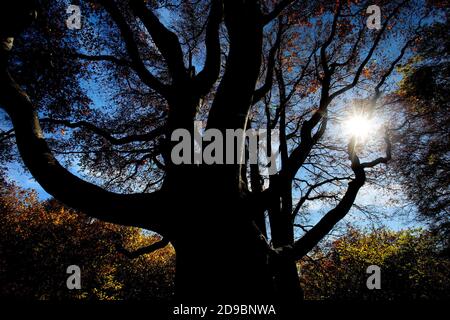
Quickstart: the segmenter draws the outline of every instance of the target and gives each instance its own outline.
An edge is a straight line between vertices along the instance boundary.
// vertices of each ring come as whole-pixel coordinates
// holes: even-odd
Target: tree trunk
[[[177,194],[175,207],[177,219],[172,242],[176,251],[176,294],[180,302],[187,301],[193,302],[224,303],[228,301],[247,303],[251,301],[258,302],[269,301],[274,297],[273,283],[269,268],[267,248],[257,233],[245,200],[237,189],[232,190],[229,179],[220,179],[218,173],[214,174],[210,171],[216,171],[217,167],[207,168],[207,172],[195,170],[195,166],[185,173],[184,179],[179,179],[180,171],[177,172],[177,181],[172,190]],[[225,175],[223,166],[219,171]],[[216,181],[206,177],[215,177]]]
[[[245,235],[243,228],[230,226],[228,231],[221,227],[206,231],[193,231],[188,238],[181,240],[175,244],[176,254],[176,295],[178,300],[194,303],[256,303],[273,302],[274,290],[266,254],[257,242]]]
[[[272,257],[265,241],[258,232],[252,219],[255,209],[248,204],[243,191],[236,189],[232,192],[225,178],[212,181],[204,176],[217,178],[226,174],[222,167],[219,174],[191,172],[192,177],[184,187],[179,181],[176,189],[180,196],[177,201],[181,205],[178,209],[176,237],[172,241],[176,251],[176,300],[182,303],[200,303],[283,304],[291,312],[299,306],[301,295],[295,261],[282,261]],[[207,169],[214,171],[214,167]]]

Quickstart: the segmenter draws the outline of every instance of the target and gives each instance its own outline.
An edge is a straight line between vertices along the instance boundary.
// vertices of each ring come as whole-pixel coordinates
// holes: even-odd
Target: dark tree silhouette
[[[350,210],[360,189],[370,177],[378,177],[372,167],[387,163],[391,156],[389,133],[372,135],[376,142],[371,148],[354,137],[345,141],[336,122],[347,114],[349,105],[357,105],[358,112],[371,116],[384,110],[383,97],[391,88],[396,65],[409,55],[424,17],[433,13],[423,1],[280,1],[232,0],[188,1],[93,0],[82,2],[83,26],[81,30],[66,30],[63,19],[65,9],[63,1],[38,6],[39,18],[25,31],[21,25],[7,28],[14,21],[25,21],[30,15],[27,10],[2,10],[2,43],[15,36],[15,49],[2,48],[0,104],[13,124],[8,134],[14,137],[23,162],[33,176],[47,192],[65,204],[103,221],[156,231],[172,243],[176,251],[176,291],[182,301],[229,301],[231,291],[236,301],[298,301],[302,297],[295,263],[317,245]],[[194,133],[194,120],[204,120],[207,128],[216,130],[259,128],[280,130],[280,167],[277,174],[269,176],[255,164],[174,165],[170,156],[174,144],[169,137],[179,127]],[[307,215],[307,204],[313,201],[332,204],[318,222],[309,227],[301,224],[302,215]],[[382,8],[380,30],[368,29],[366,8],[374,2]],[[81,169],[77,176],[60,163],[62,159],[78,161]],[[374,160],[361,161],[357,154],[375,152]]]
[[[417,55],[402,67],[404,78],[397,93],[392,98],[400,100],[398,115],[401,119],[400,124],[396,131],[398,150],[393,168],[399,174],[408,196],[417,207],[422,217],[437,231],[450,239],[450,211],[449,188],[450,176],[449,172],[450,160],[448,155],[450,136],[449,126],[450,120],[448,112],[449,108],[449,93],[450,85],[449,81],[450,65],[449,57],[450,45],[448,38],[449,34],[448,7],[445,16],[442,21],[422,30],[421,35],[421,40],[417,47]],[[450,251],[450,242],[447,245]]]

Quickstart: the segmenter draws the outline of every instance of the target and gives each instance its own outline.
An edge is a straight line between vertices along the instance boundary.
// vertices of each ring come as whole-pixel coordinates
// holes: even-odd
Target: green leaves
[[[336,240],[328,247],[319,249],[312,254],[310,258],[301,261],[300,266],[302,281],[306,299],[362,300],[433,299],[445,299],[450,292],[450,281],[447,276],[450,271],[450,261],[440,254],[441,243],[438,238],[429,232],[418,229],[410,229],[398,232],[385,229],[379,229],[368,233],[350,228],[345,234]],[[368,290],[366,286],[366,268],[371,265],[378,265],[381,269],[381,290]]]

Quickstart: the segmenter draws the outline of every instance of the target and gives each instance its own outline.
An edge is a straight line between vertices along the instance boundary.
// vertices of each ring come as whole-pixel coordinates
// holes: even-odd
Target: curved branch
[[[195,81],[199,92],[202,96],[208,93],[208,92],[218,78],[220,73],[221,51],[219,33],[219,29],[223,16],[223,4],[222,0],[212,0],[210,12],[206,29],[206,37],[205,41],[206,51],[206,58],[203,70],[196,76]]]
[[[275,43],[270,50],[268,58],[266,76],[264,84],[254,92],[253,99],[252,103],[253,105],[260,101],[272,88],[273,82],[273,78],[275,66],[275,62],[276,54],[280,47],[283,30],[282,22],[283,21],[279,20],[278,30],[276,39]]]
[[[359,158],[355,155],[353,151],[349,151],[349,157],[352,163],[352,168],[356,178],[350,182],[346,191],[343,197],[336,207],[325,214],[325,216],[299,240],[295,241],[293,245],[277,248],[276,250],[279,254],[296,260],[300,259],[316,246],[333,228],[340,220],[344,218],[351,208],[361,187],[365,184],[366,176],[364,170],[359,163]]]
[[[161,208],[165,203],[165,194],[161,191],[149,194],[119,194],[107,191],[91,183],[84,181],[64,168],[53,155],[43,136],[36,110],[28,97],[11,77],[8,71],[5,69],[0,71],[0,104],[10,117],[15,131],[17,145],[23,161],[34,177],[44,190],[67,205],[83,212],[92,217],[108,222],[124,225],[135,226],[153,230],[160,233],[165,233],[163,214],[159,213],[148,214],[149,207]]]
[[[343,197],[336,207],[331,210],[311,229],[301,238],[292,245],[275,249],[278,254],[297,260],[302,258],[311,250],[333,229],[335,225],[345,217],[353,205],[357,195],[360,189],[364,184],[366,180],[365,168],[374,166],[379,163],[384,163],[390,159],[391,149],[391,144],[387,136],[385,142],[386,141],[387,147],[386,152],[387,154],[385,158],[378,159],[369,163],[361,163],[355,152],[356,143],[354,138],[349,142],[348,151],[349,159],[351,162],[351,167],[354,173],[355,177],[349,184],[347,189]]]
[[[164,127],[160,127],[156,128],[150,132],[145,134],[135,134],[120,138],[116,138],[110,133],[106,130],[98,127],[91,123],[86,121],[82,121],[72,122],[68,120],[56,119],[45,118],[40,120],[42,122],[46,122],[56,124],[60,124],[70,128],[79,128],[83,127],[104,138],[113,145],[121,145],[133,142],[144,142],[153,140],[157,138],[164,133]]]
[[[391,74],[394,70],[397,65],[403,57],[408,47],[415,41],[416,37],[411,38],[413,39],[408,40],[402,48],[400,52],[400,53],[395,60],[393,60],[388,69],[383,75],[378,83],[375,88],[375,97],[377,98],[380,93],[380,88],[382,87],[386,80]]]
[[[333,40],[337,23],[340,12],[340,4],[338,5],[337,10],[334,16],[332,29],[330,35],[321,48],[321,61],[325,75],[321,82],[322,84],[322,89],[319,109],[312,116],[308,121],[305,121],[301,129],[301,144],[293,150],[286,166],[281,172],[282,178],[292,180],[299,168],[303,165],[316,141],[319,139],[326,127],[326,114],[327,108],[333,99],[351,89],[357,85],[363,70],[371,58],[374,52],[378,46],[386,29],[390,21],[409,0],[404,0],[394,8],[384,23],[381,30],[377,34],[374,42],[363,60],[356,71],[353,81],[337,91],[330,93],[331,70],[328,65],[326,50]],[[311,137],[311,134],[316,125],[324,118],[323,126],[318,131],[314,137]],[[381,80],[384,82],[384,78]]]
[[[326,51],[327,49],[333,41],[334,38],[336,34],[338,23],[338,22],[342,7],[342,2],[338,1],[335,13],[334,12],[333,20],[330,33],[327,39],[321,47],[320,50],[321,62],[325,75],[325,77],[331,77],[331,72],[329,67],[327,55]]]
[[[154,13],[146,5],[144,1],[140,0],[131,0],[130,5],[133,12],[137,17],[139,17],[149,33],[157,47],[166,61],[170,72],[174,81],[183,83],[187,78],[187,71],[184,64],[183,54],[179,40],[176,34],[165,27]]]
[[[166,97],[168,93],[168,87],[153,75],[146,67],[140,56],[139,50],[134,38],[133,33],[122,14],[113,1],[103,0],[98,0],[103,6],[116,24],[120,31],[121,35],[124,40],[127,51],[131,59],[133,69],[136,71],[140,79],[148,86],[162,95]]]
[[[315,189],[320,187],[326,184],[334,182],[346,180],[350,180],[350,177],[335,177],[337,178],[332,178],[324,180],[320,182],[309,187],[308,191],[305,194],[305,195],[300,198],[296,206],[293,211],[292,216],[293,220],[295,217],[300,209],[306,201],[312,199],[308,197],[310,196],[310,195]]]
[[[335,99],[338,96],[342,94],[355,87],[358,83],[361,75],[364,69],[372,57],[380,42],[387,28],[390,21],[409,0],[405,0],[399,4],[391,13],[387,18],[382,27],[376,36],[374,42],[368,52],[366,56],[359,66],[356,72],[352,82],[346,85],[340,89],[334,92],[330,96],[330,101]]]
[[[380,157],[374,160],[369,162],[361,163],[361,166],[364,168],[371,168],[380,164],[384,164],[388,163],[391,159],[392,157],[391,152],[392,148],[392,144],[390,140],[389,136],[386,132],[385,138],[386,148],[386,156],[384,157]]]
[[[139,257],[143,255],[152,253],[167,246],[169,244],[169,240],[165,238],[164,238],[159,241],[155,242],[148,246],[142,247],[134,251],[129,251],[122,246],[121,244],[117,243],[116,246],[116,250],[130,259],[134,259]]]

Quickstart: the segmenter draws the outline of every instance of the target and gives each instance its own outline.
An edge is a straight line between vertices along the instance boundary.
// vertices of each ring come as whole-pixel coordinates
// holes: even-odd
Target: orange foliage
[[[0,231],[2,235],[0,242],[0,296],[33,299],[97,299],[106,300],[129,299],[167,299],[173,292],[174,252],[171,246],[132,260],[118,253],[115,246],[118,238],[122,239],[124,248],[134,250],[158,240],[157,236],[146,233],[139,229],[114,225],[91,219],[52,200],[44,202],[39,201],[36,193],[22,190],[13,185],[6,185],[0,193]],[[78,265],[81,269],[82,290],[68,290],[66,286],[67,275],[66,270],[69,265]]]

